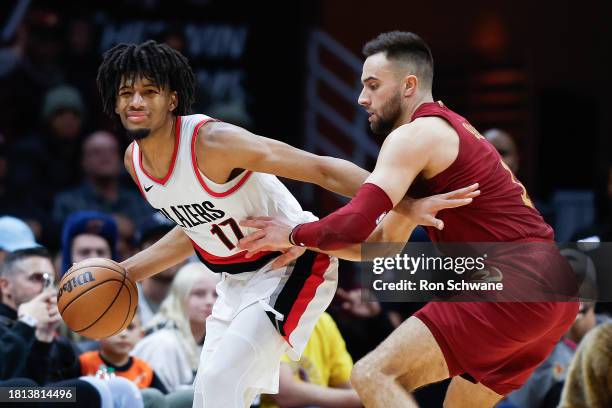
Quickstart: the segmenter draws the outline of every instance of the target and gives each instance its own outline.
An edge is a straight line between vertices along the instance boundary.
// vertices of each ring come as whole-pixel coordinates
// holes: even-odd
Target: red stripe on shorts
[[[307,307],[314,297],[317,289],[324,281],[324,277],[323,276],[330,263],[330,258],[327,254],[318,253],[313,264],[310,276],[306,280],[285,320],[283,327],[285,332],[284,339],[290,344],[289,338],[291,334],[297,326]]]

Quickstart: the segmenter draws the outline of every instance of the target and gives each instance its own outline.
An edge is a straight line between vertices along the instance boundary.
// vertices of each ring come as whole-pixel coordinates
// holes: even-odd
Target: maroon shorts
[[[459,375],[473,382],[482,384],[501,395],[506,395],[523,385],[537,366],[545,360],[555,345],[575,320],[580,304],[576,302],[445,302],[431,302],[414,314],[428,327],[443,352],[451,377]]]

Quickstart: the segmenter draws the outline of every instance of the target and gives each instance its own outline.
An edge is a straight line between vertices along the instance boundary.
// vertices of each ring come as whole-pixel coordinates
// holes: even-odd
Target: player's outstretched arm
[[[240,127],[226,123],[218,122],[212,122],[199,130],[198,140],[196,144],[196,152],[199,163],[203,163],[206,158],[214,157],[214,161],[230,168],[246,169],[257,172],[272,174],[294,180],[312,183],[339,194],[350,197],[354,196],[357,191],[369,174],[369,172],[346,160],[325,156],[320,156],[301,150],[283,142],[256,135]]]
[[[414,229],[418,225],[434,227],[440,229],[444,229],[444,223],[435,216],[440,210],[454,208],[470,204],[474,198],[480,195],[479,184],[476,183],[467,187],[448,192],[419,199],[405,198],[393,209],[367,238],[366,243],[403,243],[407,242]],[[345,260],[356,261],[361,261],[362,244],[356,244],[339,250],[331,251],[318,250]],[[246,221],[244,226],[252,226],[250,221]]]
[[[139,281],[163,271],[183,261],[194,253],[193,247],[187,235],[177,226],[155,243],[149,247],[120,263],[128,272],[128,276],[135,281]],[[124,164],[128,172],[136,183],[136,181],[131,159],[131,154],[132,144],[127,149],[124,158]]]
[[[240,246],[252,252],[273,248],[278,249],[296,245],[321,249],[326,251],[342,249],[365,241],[384,217],[388,213],[401,201],[414,179],[428,164],[432,156],[436,151],[436,139],[428,136],[426,128],[406,125],[397,129],[388,136],[383,145],[374,171],[359,190],[354,198],[346,205],[320,220],[299,225],[292,231],[275,223],[267,226],[240,241]]]

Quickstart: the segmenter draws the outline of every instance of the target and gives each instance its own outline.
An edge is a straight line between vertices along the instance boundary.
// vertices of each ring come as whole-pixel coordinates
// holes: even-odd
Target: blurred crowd
[[[95,83],[96,71],[101,55],[96,46],[96,31],[89,17],[62,18],[53,12],[32,9],[0,52],[0,364],[0,386],[58,385],[76,387],[80,399],[74,406],[191,407],[192,384],[205,334],[205,319],[211,312],[216,296],[215,287],[218,277],[196,261],[176,266],[139,283],[139,314],[124,332],[98,342],[76,336],[63,326],[56,305],[56,286],[63,273],[75,262],[98,256],[120,261],[151,245],[173,227],[146,203],[123,169],[122,154],[128,141],[102,113]],[[262,407],[282,406],[358,407],[362,406],[349,381],[353,363],[379,344],[390,332],[422,305],[363,303],[361,290],[353,280],[341,277],[341,287],[329,311],[320,320],[300,362],[283,359],[279,395],[261,397],[255,403]],[[596,313],[596,304],[584,303],[575,323],[527,384],[500,404],[507,408],[566,407],[611,407],[612,325],[605,314]],[[512,136],[502,130],[492,129],[484,134],[494,144],[510,168],[517,172],[520,161]],[[593,224],[572,232],[575,239],[611,241],[612,233],[609,211],[603,211]],[[445,384],[440,384],[416,394],[423,407],[440,406]],[[239,111],[217,107],[217,117],[246,126],[251,120]],[[158,38],[181,48],[180,36],[171,31]],[[608,197],[612,204],[612,165],[609,172]]]

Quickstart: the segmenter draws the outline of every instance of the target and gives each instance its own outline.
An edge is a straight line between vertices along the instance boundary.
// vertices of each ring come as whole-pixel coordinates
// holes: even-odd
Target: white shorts
[[[218,297],[206,325],[206,335],[195,383],[194,407],[248,407],[255,396],[260,393],[278,393],[279,361],[285,352],[293,359],[298,360],[322,312],[326,310],[334,296],[337,285],[338,262],[336,258],[307,250],[293,265],[275,270],[268,269],[270,264],[257,271],[234,275],[223,273],[217,288]]]

